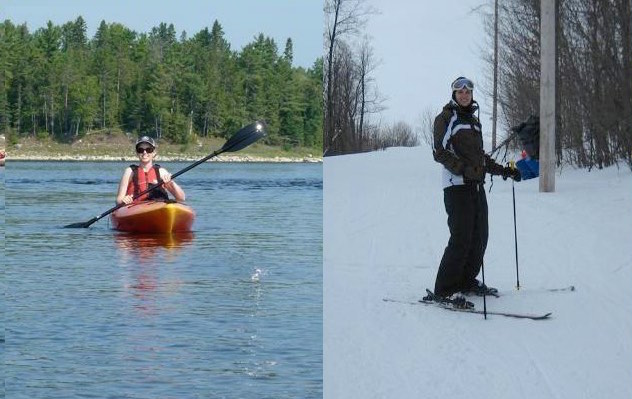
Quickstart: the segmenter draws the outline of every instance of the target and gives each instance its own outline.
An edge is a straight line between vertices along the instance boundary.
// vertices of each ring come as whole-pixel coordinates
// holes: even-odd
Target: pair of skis
[[[480,314],[484,314],[484,311],[472,308],[459,308],[452,306],[452,304],[443,302],[439,302],[432,300],[425,300],[423,299],[416,302],[388,298],[384,298],[383,301],[386,302],[400,303],[412,305],[433,305],[440,308],[456,312]],[[492,311],[487,311],[487,315],[495,315],[513,318],[537,320],[544,320],[549,318],[553,314],[550,312],[541,314],[519,313]],[[575,286],[568,286],[568,287],[548,289],[542,290],[546,292],[575,291]],[[430,298],[434,297],[434,295],[430,290],[426,290]],[[497,293],[493,296],[499,297],[501,295]]]

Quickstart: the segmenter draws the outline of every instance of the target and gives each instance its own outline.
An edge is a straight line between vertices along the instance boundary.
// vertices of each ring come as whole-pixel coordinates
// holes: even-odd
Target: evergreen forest
[[[228,137],[241,127],[256,120],[264,120],[268,126],[267,144],[281,146],[285,148],[304,147],[322,148],[322,87],[323,75],[322,58],[316,59],[310,69],[293,66],[293,42],[288,38],[281,52],[274,40],[261,33],[239,51],[233,50],[224,36],[223,28],[218,21],[189,37],[185,31],[178,36],[172,24],[161,23],[146,33],[138,33],[118,23],[101,22],[93,38],[87,38],[87,24],[82,17],[59,26],[51,23],[30,33],[26,24],[17,25],[8,20],[0,23],[0,132],[12,140],[27,136],[41,138],[48,137],[61,142],[72,142],[91,132],[118,130],[137,135],[145,134],[175,143],[189,143],[197,136]]]

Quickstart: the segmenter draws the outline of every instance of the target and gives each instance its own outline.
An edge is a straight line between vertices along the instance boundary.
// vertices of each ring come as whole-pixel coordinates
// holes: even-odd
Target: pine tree
[[[60,140],[70,140],[81,136],[91,129],[120,129],[138,134],[148,134],[176,142],[186,142],[196,135],[211,135],[228,137],[240,128],[254,120],[264,120],[268,126],[268,143],[291,146],[320,145],[322,125],[322,67],[307,69],[293,67],[293,41],[288,37],[283,53],[279,54],[275,41],[261,33],[239,51],[232,51],[219,21],[215,20],[210,28],[205,28],[190,37],[183,31],[178,41],[173,24],[161,23],[148,33],[137,34],[120,24],[101,22],[93,38],[88,39],[85,19],[79,17],[60,26],[50,23],[31,34],[25,25],[15,26],[9,21],[0,23],[0,132],[24,135],[48,135]]]

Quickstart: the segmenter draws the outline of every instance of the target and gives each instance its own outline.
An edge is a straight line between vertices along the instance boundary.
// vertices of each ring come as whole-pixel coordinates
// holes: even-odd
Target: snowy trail
[[[488,310],[531,312],[554,312],[551,321],[532,321],[462,314],[427,307],[382,302],[384,297],[415,301],[422,296],[425,288],[431,288],[448,236],[438,165],[432,160],[429,148],[421,147],[325,159],[324,168],[324,364],[325,398],[411,398],[415,397],[524,398],[632,398],[632,230],[632,175],[629,170],[613,168],[589,173],[568,168],[556,177],[556,194],[539,194],[537,179],[515,184],[517,208],[521,292],[514,289],[516,281],[511,183],[495,177],[492,192],[488,193],[490,237],[485,260],[486,281],[506,294],[500,298],[488,298]],[[574,292],[544,293],[540,289],[572,285],[578,289]],[[482,298],[474,298],[478,309],[482,309]]]

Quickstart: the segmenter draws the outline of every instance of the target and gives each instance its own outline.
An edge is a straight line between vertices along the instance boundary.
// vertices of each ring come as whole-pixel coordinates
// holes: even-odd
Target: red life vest
[[[156,164],[146,172],[142,168],[137,165],[129,165],[132,170],[132,175],[128,185],[126,195],[134,195],[134,203],[135,202],[153,199],[168,199],[168,193],[161,187],[154,190],[137,198],[139,193],[147,189],[152,185],[158,184],[160,180],[160,174],[159,172],[160,166]]]

